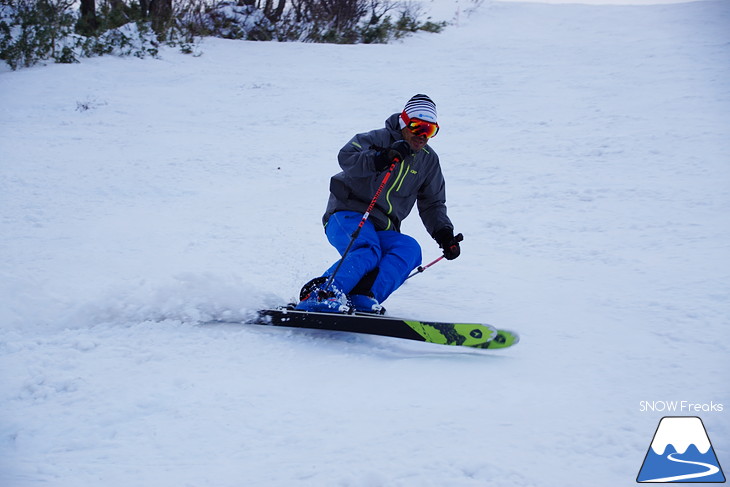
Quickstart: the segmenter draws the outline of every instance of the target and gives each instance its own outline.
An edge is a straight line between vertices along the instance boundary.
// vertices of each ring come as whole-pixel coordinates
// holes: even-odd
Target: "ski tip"
[[[497,330],[497,336],[489,342],[487,348],[490,349],[496,349],[507,348],[517,344],[520,340],[519,335],[515,332],[507,330]]]

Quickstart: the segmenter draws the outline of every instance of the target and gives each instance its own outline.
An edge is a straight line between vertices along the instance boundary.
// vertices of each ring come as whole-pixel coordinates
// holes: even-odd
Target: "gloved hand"
[[[460,247],[459,242],[463,240],[463,235],[461,234],[454,236],[452,228],[446,227],[434,233],[434,238],[442,249],[444,257],[448,260],[456,259],[460,254]]]
[[[395,142],[388,148],[381,150],[377,155],[375,159],[375,167],[377,171],[382,171],[386,169],[394,162],[402,162],[412,151],[409,144],[404,140],[400,140]]]

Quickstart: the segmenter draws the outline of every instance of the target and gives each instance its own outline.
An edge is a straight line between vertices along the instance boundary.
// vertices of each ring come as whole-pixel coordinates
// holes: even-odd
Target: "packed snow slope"
[[[205,40],[197,57],[165,49],[159,59],[106,58],[0,73],[0,483],[3,487],[252,486],[402,486],[631,487],[662,415],[700,415],[722,466],[730,467],[730,292],[730,1],[709,1],[663,5],[627,6],[487,2],[441,34],[416,35],[396,44],[346,46]],[[431,144],[443,160],[450,216],[465,237],[460,259],[440,263],[412,280],[385,303],[391,314],[436,320],[479,320],[521,332],[522,343],[505,351],[471,351],[391,339],[238,325],[200,326],[211,318],[245,319],[257,307],[286,302],[336,258],[319,225],[339,149],[354,133],[375,128],[419,91],[437,102],[442,130]],[[421,241],[426,262],[440,254],[414,212],[403,229]],[[646,407],[679,400],[674,411]]]

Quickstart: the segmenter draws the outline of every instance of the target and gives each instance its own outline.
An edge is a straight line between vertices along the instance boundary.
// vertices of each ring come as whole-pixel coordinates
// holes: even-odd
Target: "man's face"
[[[422,135],[416,135],[411,132],[407,127],[402,129],[402,134],[404,139],[411,147],[414,152],[418,152],[425,147],[428,141],[428,138]]]

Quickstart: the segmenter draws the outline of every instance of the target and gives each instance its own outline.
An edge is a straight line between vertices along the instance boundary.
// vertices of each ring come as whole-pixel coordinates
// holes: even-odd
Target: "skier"
[[[411,271],[421,264],[421,248],[416,240],[400,232],[401,221],[408,215],[416,202],[424,226],[439,245],[446,259],[451,260],[459,256],[461,251],[445,206],[445,184],[437,154],[427,143],[439,130],[435,103],[427,96],[419,93],[407,102],[402,112],[391,115],[385,122],[386,127],[355,135],[340,151],[337,158],[343,171],[331,177],[329,198],[323,221],[328,241],[344,256],[320,276],[305,284],[301,294],[303,298],[295,307],[299,310],[325,312],[346,312],[350,310],[380,314],[384,312],[381,303],[405,281]]]

